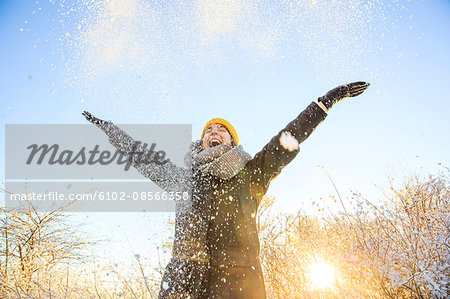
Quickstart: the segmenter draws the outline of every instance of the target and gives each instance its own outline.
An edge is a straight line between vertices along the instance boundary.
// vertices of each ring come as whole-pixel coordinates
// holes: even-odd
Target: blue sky
[[[327,118],[307,141],[302,144],[300,154],[272,184],[269,194],[277,197],[276,208],[282,211],[311,208],[311,201],[335,193],[321,165],[329,172],[342,193],[348,194],[350,189],[357,190],[374,198],[379,195],[373,185],[386,186],[386,174],[393,171],[401,176],[413,172],[424,174],[439,170],[438,162],[448,167],[450,163],[449,142],[450,121],[447,115],[450,105],[448,94],[450,61],[448,51],[450,43],[450,1],[350,1],[343,4],[335,1],[284,1],[285,6],[276,1],[137,1],[4,1],[0,2],[1,124],[86,123],[80,112],[87,110],[99,117],[112,120],[117,123],[193,123],[193,136],[199,136],[205,122],[216,116],[228,119],[235,127],[246,150],[253,155],[312,101],[339,84],[361,80],[372,83],[370,87],[361,97],[345,100],[334,107]],[[157,216],[145,215],[138,219],[131,215],[122,215],[107,226],[129,223],[130,217],[143,226]],[[4,168],[4,147],[0,153],[0,166]],[[332,210],[335,203],[324,201]],[[138,231],[134,225],[127,234]]]

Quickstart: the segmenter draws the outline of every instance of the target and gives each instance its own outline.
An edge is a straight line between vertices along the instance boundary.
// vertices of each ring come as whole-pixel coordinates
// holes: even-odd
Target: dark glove
[[[112,125],[112,123],[98,118],[94,116],[90,113],[86,111],[85,110],[82,114],[88,121],[94,124],[98,127],[104,130],[108,128],[111,123]]]
[[[345,98],[349,97],[353,97],[357,96],[361,94],[368,88],[370,84],[362,81],[359,81],[339,86],[331,90],[324,96],[318,98],[318,101],[323,103],[328,110],[337,102]]]

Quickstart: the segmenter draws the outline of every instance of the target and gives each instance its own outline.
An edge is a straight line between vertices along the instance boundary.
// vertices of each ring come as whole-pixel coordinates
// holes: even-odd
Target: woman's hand
[[[370,85],[369,83],[359,81],[339,86],[329,91],[326,95],[319,98],[318,101],[323,103],[328,110],[337,102],[345,98],[350,97],[355,97],[363,93]]]
[[[100,128],[103,129],[107,128],[107,126],[111,123],[104,120],[98,118],[94,116],[90,113],[86,111],[85,110],[82,114],[88,121],[94,124]]]

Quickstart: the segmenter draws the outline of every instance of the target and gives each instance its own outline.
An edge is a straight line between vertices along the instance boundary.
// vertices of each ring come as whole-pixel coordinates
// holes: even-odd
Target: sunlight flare
[[[331,287],[335,279],[335,272],[334,268],[323,260],[319,258],[315,263],[311,264],[309,272],[310,279],[314,287],[318,289],[322,289]]]

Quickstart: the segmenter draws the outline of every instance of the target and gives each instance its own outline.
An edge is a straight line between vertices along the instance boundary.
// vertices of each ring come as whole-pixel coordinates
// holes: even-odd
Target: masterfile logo
[[[108,165],[117,161],[118,166],[119,165],[125,164],[124,170],[129,171],[131,164],[146,164],[153,163],[161,165],[166,164],[170,159],[165,159],[166,153],[162,150],[155,152],[156,143],[151,144],[150,148],[147,148],[149,144],[145,143],[141,146],[142,142],[138,141],[135,141],[130,152],[126,157],[117,150],[112,154],[109,150],[99,151],[100,145],[95,145],[92,150],[86,150],[86,147],[82,147],[77,153],[72,150],[62,150],[61,152],[58,144],[54,144],[50,146],[47,144],[40,144],[42,145],[32,144],[26,148],[30,150],[30,154],[26,162],[29,165],[35,162],[38,166],[45,162],[51,165],[69,165],[73,164],[80,165],[93,165],[98,163],[102,165]]]

